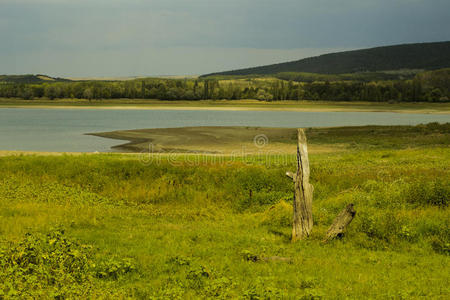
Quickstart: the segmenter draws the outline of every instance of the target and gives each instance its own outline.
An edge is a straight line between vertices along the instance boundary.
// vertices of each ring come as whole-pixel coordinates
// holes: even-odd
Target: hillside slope
[[[0,82],[16,83],[23,84],[37,84],[46,82],[65,81],[71,81],[66,79],[60,78],[56,78],[45,75],[38,74],[36,75],[28,74],[26,75],[0,75]]]
[[[244,75],[257,74],[261,75],[274,74],[282,72],[303,72],[325,74],[337,74],[363,72],[370,72],[407,69],[415,69],[432,70],[450,67],[450,41],[445,42],[407,44],[381,47],[327,54],[295,61],[258,67],[208,74],[203,76],[220,75]]]

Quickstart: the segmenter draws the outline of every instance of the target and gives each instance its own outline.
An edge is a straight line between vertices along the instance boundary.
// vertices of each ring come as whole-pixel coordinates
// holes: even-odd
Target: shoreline
[[[296,152],[296,128],[257,127],[237,126],[197,126],[195,127],[157,128],[149,129],[119,130],[106,132],[86,133],[84,134],[118,141],[108,152],[79,152],[0,150],[0,157],[40,155],[49,156],[74,156],[93,155],[126,156],[131,157],[144,154],[169,155],[204,155],[235,156],[281,154],[291,154]],[[432,146],[444,146],[450,144],[450,123],[438,124],[431,123],[427,125],[408,126],[410,125],[384,126],[369,125],[363,126],[321,127],[307,128],[309,152],[316,153],[351,151],[357,149],[375,149],[379,148],[392,149],[419,148],[425,145]],[[379,140],[380,136],[386,140],[384,145],[380,145]],[[390,139],[385,137],[389,133]]]
[[[187,102],[188,101],[157,101],[153,100],[145,101],[106,100],[102,103],[90,103],[82,100],[78,102],[67,100],[61,100],[54,103],[49,103],[48,101],[28,100],[17,100],[17,103],[0,99],[0,108],[23,108],[46,109],[98,109],[121,110],[180,110],[191,111],[195,110],[212,111],[284,111],[307,112],[385,112],[415,114],[450,114],[450,103],[401,103],[391,104],[387,103],[353,102],[297,101],[261,102],[256,100],[228,101],[212,101],[208,100]]]
[[[450,114],[450,111],[438,111],[425,109],[409,110],[366,109],[356,108],[281,108],[264,108],[242,107],[197,107],[177,106],[173,107],[165,106],[53,106],[43,105],[29,106],[25,105],[11,106],[0,106],[0,108],[9,108],[54,109],[78,109],[82,110],[87,109],[114,110],[164,110],[187,111],[262,111],[282,111],[305,112],[381,112],[413,114]]]

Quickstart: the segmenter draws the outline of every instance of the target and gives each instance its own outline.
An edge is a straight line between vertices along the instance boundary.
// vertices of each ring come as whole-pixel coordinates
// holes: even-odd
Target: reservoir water
[[[110,147],[122,143],[119,141],[84,135],[86,133],[101,132],[117,130],[195,126],[253,126],[276,127],[318,127],[372,125],[416,125],[421,123],[438,122],[442,123],[450,122],[450,114],[419,114],[376,112],[304,112],[282,111],[236,111],[192,110],[145,110],[123,109],[80,109],[6,108],[0,108],[0,150],[44,151],[69,152],[110,152]]]

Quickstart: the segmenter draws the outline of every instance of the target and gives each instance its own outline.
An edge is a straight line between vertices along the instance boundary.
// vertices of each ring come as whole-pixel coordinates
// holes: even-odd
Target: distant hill
[[[26,75],[0,75],[0,82],[16,83],[29,84],[36,84],[46,82],[65,81],[69,81],[71,80],[60,78],[56,78],[45,75],[38,74],[36,75],[28,74]]]
[[[275,74],[283,72],[299,72],[325,74],[342,74],[366,72],[395,71],[393,70],[434,70],[450,67],[450,42],[444,42],[409,44],[389,46],[327,54],[295,61],[258,67],[209,74],[201,76],[234,75],[266,75]]]

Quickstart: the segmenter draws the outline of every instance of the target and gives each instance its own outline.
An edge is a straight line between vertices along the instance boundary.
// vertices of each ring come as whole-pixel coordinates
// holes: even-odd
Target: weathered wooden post
[[[297,160],[297,170],[295,174],[291,172],[287,172],[286,175],[293,179],[294,183],[293,221],[292,241],[295,241],[303,239],[310,235],[313,225],[312,211],[313,187],[309,182],[310,172],[307,148],[307,142],[305,133],[303,129],[298,129]]]
[[[356,212],[354,209],[354,205],[352,204],[348,204],[340,213],[335,219],[332,224],[329,228],[326,235],[324,242],[327,242],[337,237],[342,235],[345,231],[346,227],[350,224],[356,214]]]

